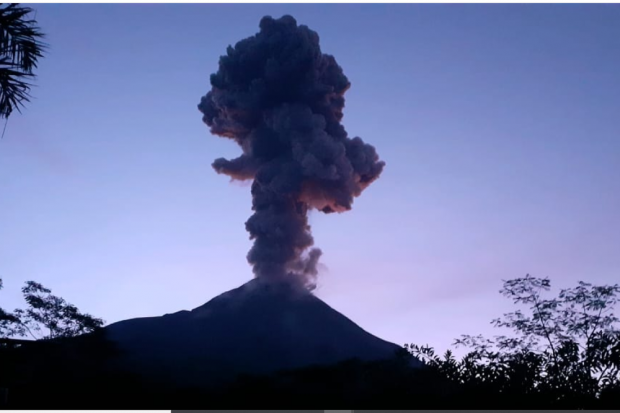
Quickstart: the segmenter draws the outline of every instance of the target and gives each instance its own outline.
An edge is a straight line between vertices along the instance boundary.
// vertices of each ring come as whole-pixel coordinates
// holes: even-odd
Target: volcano
[[[176,386],[202,387],[231,380],[240,374],[267,374],[277,371],[317,365],[327,365],[354,358],[366,361],[392,358],[400,346],[383,340],[367,332],[346,317],[306,290],[285,284],[274,284],[255,279],[240,287],[219,295],[205,304],[190,311],[182,311],[157,317],[138,318],[117,322],[105,328],[107,338],[116,344],[123,354],[118,361],[124,369],[161,383],[172,383]]]

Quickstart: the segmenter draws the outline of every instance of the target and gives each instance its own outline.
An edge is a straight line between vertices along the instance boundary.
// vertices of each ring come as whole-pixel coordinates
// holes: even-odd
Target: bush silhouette
[[[37,342],[42,345],[14,350],[0,362],[10,361],[10,375],[4,374],[4,385],[12,388],[10,408],[125,408],[154,409],[170,406],[180,409],[213,408],[289,408],[396,409],[437,408],[568,408],[575,409],[620,407],[620,338],[613,310],[619,290],[618,285],[599,287],[580,282],[577,287],[561,291],[557,297],[548,300],[541,296],[550,289],[549,280],[527,277],[505,282],[501,292],[515,302],[526,306],[526,311],[517,310],[491,322],[497,327],[510,330],[509,334],[499,335],[490,339],[479,336],[462,336],[454,344],[467,347],[470,351],[459,360],[449,351],[441,357],[429,346],[407,345],[390,360],[371,362],[351,360],[329,366],[314,366],[262,376],[241,376],[235,382],[211,388],[156,388],[140,378],[109,369],[109,363],[119,351],[106,340],[104,329],[76,337],[63,337]],[[413,367],[411,357],[416,357],[425,363],[422,367]]]

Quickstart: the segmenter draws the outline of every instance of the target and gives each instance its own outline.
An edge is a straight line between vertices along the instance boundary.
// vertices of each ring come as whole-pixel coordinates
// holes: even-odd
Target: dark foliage
[[[104,321],[85,313],[81,313],[77,307],[67,302],[62,298],[53,295],[51,290],[33,281],[28,281],[22,289],[23,297],[28,305],[27,309],[17,309],[10,313],[0,309],[0,337],[26,337],[34,339],[49,339],[61,337],[73,337],[82,334],[92,332],[103,326]],[[0,287],[2,286],[0,278]]]
[[[0,308],[0,338],[5,337],[3,336],[8,336],[8,333],[13,327],[16,323],[19,323],[19,318],[12,313],[8,312],[1,307]],[[0,291],[3,287],[3,282],[0,277]]]
[[[458,361],[450,351],[440,358],[430,347],[409,345],[391,360],[372,362],[353,360],[330,366],[317,366],[265,376],[244,376],[231,383],[221,383],[220,387],[207,389],[167,388],[155,386],[142,379],[109,368],[109,363],[119,351],[105,339],[105,329],[77,337],[40,341],[41,346],[0,352],[1,362],[11,365],[11,372],[0,377],[0,386],[10,386],[11,394],[8,408],[85,409],[202,409],[206,408],[241,409],[273,408],[290,409],[352,409],[397,409],[438,408],[449,409],[486,408],[521,409],[538,408],[562,408],[581,409],[620,408],[619,363],[619,339],[616,327],[617,321],[612,312],[618,287],[596,287],[582,282],[575,288],[562,291],[556,299],[544,300],[540,293],[549,289],[548,281],[529,277],[506,282],[501,293],[529,306],[530,313],[510,313],[493,322],[497,327],[510,327],[516,334],[485,339],[481,337],[463,336],[456,344],[470,346],[470,352]],[[411,368],[412,354],[426,362],[422,368]]]
[[[620,333],[618,326],[618,319],[613,312],[620,286],[595,286],[581,281],[575,288],[561,290],[557,298],[544,299],[541,293],[550,289],[549,279],[528,277],[507,281],[500,292],[517,304],[527,305],[527,313],[517,310],[491,322],[495,327],[512,329],[512,335],[499,335],[490,340],[480,336],[463,335],[455,344],[468,347],[471,351],[458,361],[449,350],[443,357],[437,356],[431,347],[414,345],[406,346],[411,353],[426,362],[427,366],[438,371],[452,383],[472,391],[485,393],[517,405],[527,405],[551,408],[590,408],[614,404],[620,408]]]
[[[42,41],[44,35],[37,26],[37,21],[31,17],[32,9],[15,3],[5,4],[0,4],[0,118],[8,118],[15,109],[20,110],[24,102],[29,102],[31,85],[28,81],[34,78],[33,69],[37,68],[38,59],[43,56],[46,46]]]

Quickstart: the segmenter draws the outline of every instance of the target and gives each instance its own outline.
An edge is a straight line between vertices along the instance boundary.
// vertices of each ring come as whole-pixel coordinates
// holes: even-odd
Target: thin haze
[[[256,33],[261,17],[290,15],[319,34],[323,52],[335,56],[351,84],[342,121],[351,136],[360,136],[375,146],[388,167],[346,214],[309,214],[314,239],[324,252],[316,294],[372,333],[395,342],[429,343],[444,349],[460,333],[490,333],[489,321],[511,307],[497,293],[503,279],[530,274],[549,277],[562,288],[582,279],[601,284],[617,281],[620,264],[620,116],[620,7],[616,5],[126,5],[33,5],[52,48],[41,64],[33,99],[23,114],[12,117],[0,146],[0,271],[6,286],[0,295],[4,309],[22,306],[19,289],[25,280],[38,280],[82,309],[110,321],[194,308],[216,295],[250,280],[253,273],[245,258],[252,244],[243,224],[252,213],[249,185],[229,184],[210,167],[214,158],[237,158],[240,149],[233,142],[213,137],[200,119],[195,105],[210,88],[209,77],[227,46]]]

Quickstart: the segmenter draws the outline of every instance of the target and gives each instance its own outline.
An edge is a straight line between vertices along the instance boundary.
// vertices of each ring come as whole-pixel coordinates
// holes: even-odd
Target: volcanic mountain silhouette
[[[120,362],[125,369],[160,382],[168,382],[178,386],[204,386],[229,380],[241,373],[266,374],[280,370],[330,364],[354,358],[362,360],[378,360],[393,357],[400,346],[383,340],[365,331],[349,319],[307,291],[284,285],[276,285],[255,279],[241,286],[218,296],[191,311],[181,311],[159,317],[137,318],[118,322],[106,327],[106,335],[123,353]]]

